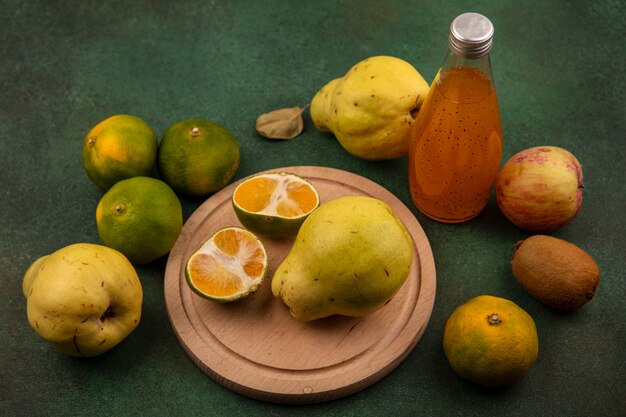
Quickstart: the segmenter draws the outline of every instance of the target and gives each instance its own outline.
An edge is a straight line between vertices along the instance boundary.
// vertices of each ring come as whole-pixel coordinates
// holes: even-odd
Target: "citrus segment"
[[[297,217],[311,212],[318,204],[319,200],[311,185],[307,183],[302,183],[294,181],[289,181],[286,186],[286,192],[287,198],[283,199],[278,202],[276,210],[278,214],[284,217]]]
[[[244,229],[236,227],[229,227],[220,230],[208,239],[188,260],[186,266],[186,279],[191,289],[199,295],[205,298],[223,302],[233,301],[246,296],[250,293],[256,291],[263,281],[266,273],[268,261],[265,249],[261,241],[252,233]]]
[[[254,212],[260,212],[268,206],[273,193],[276,188],[277,183],[275,179],[266,177],[255,177],[253,180],[245,181],[239,185],[235,191],[235,198],[238,205],[247,211]]]
[[[302,223],[311,212],[319,206],[320,201],[318,192],[310,182],[294,174],[288,173],[257,174],[238,185],[233,194],[232,200],[235,211],[242,225],[256,233],[277,238],[292,236],[296,234]]]
[[[200,254],[194,258],[189,267],[190,274],[194,279],[193,283],[197,289],[203,293],[212,294],[219,297],[232,295],[243,288],[243,283],[242,279],[219,264],[215,257],[205,254]]]

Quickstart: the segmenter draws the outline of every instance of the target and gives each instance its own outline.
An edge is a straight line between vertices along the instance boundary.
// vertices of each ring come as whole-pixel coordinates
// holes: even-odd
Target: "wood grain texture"
[[[309,179],[318,189],[322,203],[345,195],[367,195],[386,201],[404,223],[414,240],[416,253],[407,281],[390,302],[372,314],[358,318],[335,316],[310,322],[301,322],[292,318],[287,307],[271,293],[271,279],[275,270],[290,250],[294,239],[280,240],[262,238],[269,256],[269,268],[266,280],[257,292],[244,299],[228,304],[220,304],[200,298],[188,288],[184,274],[186,259],[219,228],[234,225],[240,226],[231,205],[231,194],[238,183],[234,183],[207,199],[190,217],[170,254],[166,268],[164,290],[169,319],[182,346],[193,361],[214,380],[233,391],[260,400],[279,403],[312,403],[330,400],[354,393],[376,382],[393,370],[411,351],[425,330],[434,304],[436,281],[433,255],[426,235],[411,211],[391,193],[379,185],[361,176],[333,168],[299,166],[275,169],[267,172],[291,172]]]

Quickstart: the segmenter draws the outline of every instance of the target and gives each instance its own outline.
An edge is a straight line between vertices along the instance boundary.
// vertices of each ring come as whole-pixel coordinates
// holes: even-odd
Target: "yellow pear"
[[[335,199],[321,205],[307,218],[300,229],[290,252],[277,269],[272,280],[272,292],[288,306],[294,318],[307,321],[337,314],[347,316],[362,316],[373,312],[381,307],[393,297],[407,279],[414,255],[413,241],[401,220],[395,215],[388,204],[375,198],[362,196],[348,196]]]

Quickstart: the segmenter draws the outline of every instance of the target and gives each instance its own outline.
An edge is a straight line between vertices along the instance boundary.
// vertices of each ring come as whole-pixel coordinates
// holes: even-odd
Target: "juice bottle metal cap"
[[[455,53],[468,58],[478,58],[488,54],[491,48],[494,34],[494,26],[488,18],[478,13],[469,12],[460,15],[455,18],[450,26],[449,45],[450,50]]]

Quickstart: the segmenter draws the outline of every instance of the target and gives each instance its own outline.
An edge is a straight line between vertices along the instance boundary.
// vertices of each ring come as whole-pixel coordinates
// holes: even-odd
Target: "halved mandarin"
[[[300,227],[309,214],[319,206],[320,202],[318,191],[308,180],[294,174],[281,172],[283,173],[269,173],[256,175],[242,181],[233,192],[232,201],[235,212],[242,225],[255,233],[274,238],[284,238],[296,235]]]
[[[259,238],[249,231],[239,227],[227,227],[217,231],[188,258],[185,270],[187,283],[192,290],[202,297],[220,302],[230,302],[244,297],[257,290],[262,283],[266,275],[268,263],[268,257],[263,244]]]

